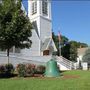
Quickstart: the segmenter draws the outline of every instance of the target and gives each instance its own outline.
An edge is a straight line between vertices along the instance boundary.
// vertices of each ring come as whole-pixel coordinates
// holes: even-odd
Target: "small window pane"
[[[32,4],[32,15],[37,13],[37,1],[33,1]]]
[[[42,0],[42,10],[43,14],[47,14],[46,15],[48,14],[48,4],[47,0]]]

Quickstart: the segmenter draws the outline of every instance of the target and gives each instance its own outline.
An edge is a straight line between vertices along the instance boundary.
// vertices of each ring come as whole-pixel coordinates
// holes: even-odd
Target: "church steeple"
[[[42,0],[42,14],[44,15],[48,15],[48,1],[46,0]]]
[[[52,33],[52,27],[51,12],[51,0],[28,0],[28,16],[33,25],[32,36],[31,38],[32,42],[32,48],[31,46],[30,51],[28,51],[29,54],[33,56],[34,55],[44,55],[43,52],[44,54],[44,50],[51,49],[48,47],[52,46],[50,45]],[[53,48],[54,52],[56,49],[55,45],[52,39]],[[49,50],[49,54],[53,53],[52,52],[52,50]]]
[[[51,0],[42,0],[42,6],[41,4],[42,8],[42,16],[47,17],[45,18],[51,19]]]
[[[43,16],[44,18],[51,19],[51,0],[28,0],[28,15],[31,19],[36,16],[36,17],[39,16]]]

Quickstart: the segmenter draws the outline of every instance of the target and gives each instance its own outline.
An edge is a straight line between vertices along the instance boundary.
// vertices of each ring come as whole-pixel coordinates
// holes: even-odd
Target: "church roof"
[[[47,50],[50,42],[52,40],[50,38],[46,38],[43,44],[42,43],[41,51]]]
[[[39,34],[36,21],[34,21],[33,23],[32,21],[33,28],[34,28],[36,32],[38,37],[39,37]]]
[[[41,51],[48,50],[53,47],[53,50],[56,51],[58,50],[56,48],[54,42],[52,38],[46,38],[44,42],[43,44],[42,42]]]

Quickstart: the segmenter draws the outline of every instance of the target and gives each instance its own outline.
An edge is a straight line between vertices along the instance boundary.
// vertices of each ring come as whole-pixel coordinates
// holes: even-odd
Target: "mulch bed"
[[[65,75],[64,74],[63,79],[70,79],[79,78],[81,76],[75,75]]]
[[[79,75],[62,75],[59,77],[44,77],[44,75],[42,74],[34,74],[34,76],[29,77],[25,77],[22,79],[27,79],[34,78],[47,79],[45,78],[50,79],[54,78],[52,79],[56,78],[55,79],[57,78],[58,80],[58,78],[67,79],[76,79],[80,77]],[[21,77],[16,76],[14,77],[10,77],[13,79],[19,79]]]
[[[34,77],[44,77],[44,75],[42,74],[34,74],[33,78]]]

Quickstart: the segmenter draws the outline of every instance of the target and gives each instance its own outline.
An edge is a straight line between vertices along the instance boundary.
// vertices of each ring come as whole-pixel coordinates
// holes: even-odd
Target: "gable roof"
[[[43,44],[42,42],[41,51],[47,50],[51,47],[53,47],[54,51],[58,51],[57,50],[55,46],[54,42],[52,38],[46,38],[44,42]]]
[[[48,49],[48,46],[50,42],[50,38],[46,38],[44,42],[43,44],[42,42],[41,51],[43,51]]]
[[[34,28],[36,32],[38,37],[40,38],[39,35],[37,24],[37,22],[35,21],[32,22],[33,28]]]

